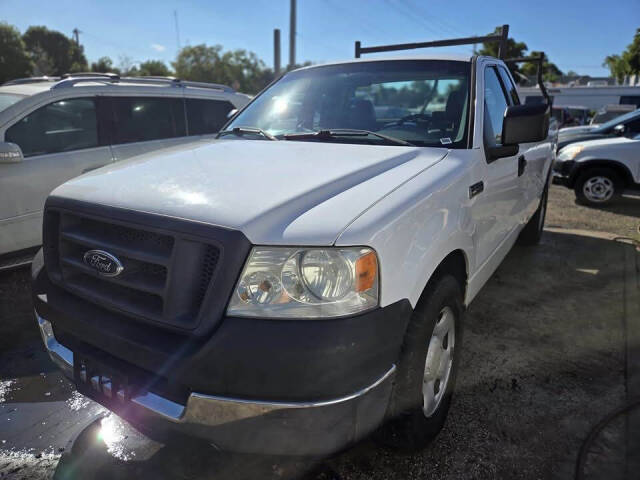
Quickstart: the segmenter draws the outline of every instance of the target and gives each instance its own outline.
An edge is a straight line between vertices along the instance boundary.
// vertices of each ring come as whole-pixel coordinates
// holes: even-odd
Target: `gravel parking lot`
[[[220,479],[293,478],[304,475],[312,479],[501,478],[573,478],[577,455],[590,430],[601,418],[628,400],[640,359],[634,356],[638,317],[631,317],[638,307],[638,251],[618,237],[640,239],[640,198],[624,198],[615,206],[600,210],[575,205],[573,193],[561,187],[552,187],[543,244],[533,248],[516,247],[469,308],[456,396],[446,425],[439,438],[424,451],[409,453],[389,450],[367,440],[321,463],[310,460],[223,454],[206,445],[187,441],[178,446],[162,446],[145,438],[95,404],[81,397],[48,361],[32,318],[28,270],[0,273],[0,479],[8,478],[211,478]],[[620,416],[597,435],[586,453],[586,478],[630,478],[629,451],[634,422]]]

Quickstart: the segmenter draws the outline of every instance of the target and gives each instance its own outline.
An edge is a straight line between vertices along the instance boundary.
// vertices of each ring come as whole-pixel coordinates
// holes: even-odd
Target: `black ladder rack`
[[[410,43],[362,47],[360,40],[355,42],[355,57],[360,58],[362,54],[406,50],[422,48],[453,46],[474,44],[488,42],[499,42],[498,56],[502,59],[506,53],[507,42],[509,29],[509,25],[506,24],[501,27],[500,33],[477,37],[467,37],[454,39],[425,42]]]

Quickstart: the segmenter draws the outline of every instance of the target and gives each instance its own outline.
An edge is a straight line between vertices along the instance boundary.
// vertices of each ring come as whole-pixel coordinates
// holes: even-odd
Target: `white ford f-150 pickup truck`
[[[79,391],[108,407],[152,437],[181,433],[203,437],[223,449],[258,453],[319,454],[335,451],[378,429],[380,438],[394,445],[423,446],[441,430],[451,401],[459,358],[464,310],[517,241],[535,245],[541,237],[555,144],[548,135],[549,105],[522,105],[506,64],[498,58],[447,56],[361,60],[303,68],[283,75],[232,118],[216,140],[165,149],[97,170],[65,183],[48,197],[44,215],[43,253],[33,263],[34,304],[43,339],[51,357],[75,383]]]

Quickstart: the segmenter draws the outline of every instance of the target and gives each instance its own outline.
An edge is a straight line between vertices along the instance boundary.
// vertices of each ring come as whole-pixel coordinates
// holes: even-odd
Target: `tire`
[[[423,448],[432,441],[443,428],[453,395],[462,337],[462,322],[464,310],[461,290],[458,281],[451,275],[445,274],[431,281],[412,315],[404,340],[387,414],[388,421],[376,432],[376,440],[388,446],[409,450],[417,450]],[[449,373],[439,383],[440,387],[430,403],[425,400],[424,391],[436,392],[437,380],[425,383],[428,354],[431,362],[436,359],[435,344],[450,351],[451,358]],[[431,369],[431,379],[443,373],[443,368]],[[436,332],[436,325],[441,325],[440,332]],[[445,341],[444,329],[449,326]],[[449,364],[444,361],[439,366]]]
[[[622,182],[619,176],[612,170],[608,168],[592,168],[581,173],[576,180],[574,187],[577,201],[582,204],[593,206],[601,206],[611,204],[620,196],[622,189]]]
[[[531,246],[539,244],[542,236],[546,216],[548,196],[548,183],[544,188],[538,208],[520,233],[518,239],[518,244],[526,246]]]

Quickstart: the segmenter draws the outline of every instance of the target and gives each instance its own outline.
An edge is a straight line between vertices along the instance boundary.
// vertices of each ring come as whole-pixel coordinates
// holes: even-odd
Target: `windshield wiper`
[[[359,137],[373,136],[382,139],[390,144],[408,146],[415,146],[415,145],[407,141],[370,131],[357,129],[326,129],[313,132],[305,133],[293,133],[284,135],[284,140],[298,140],[311,139],[326,140],[335,138],[348,136]]]
[[[265,131],[259,128],[247,127],[234,127],[233,129],[220,131],[217,136],[218,139],[222,136],[231,134],[242,137],[245,134],[251,134],[260,135],[269,140],[273,141],[277,141],[278,139],[272,135]]]

